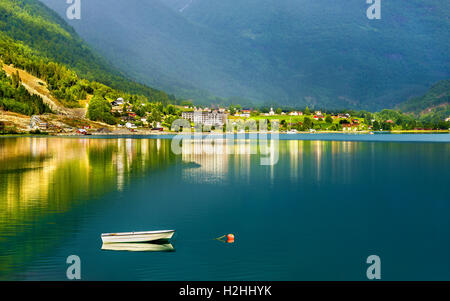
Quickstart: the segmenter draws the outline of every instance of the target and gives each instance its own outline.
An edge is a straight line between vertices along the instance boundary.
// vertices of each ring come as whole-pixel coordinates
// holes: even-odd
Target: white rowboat
[[[161,240],[167,240],[171,239],[176,230],[164,230],[162,231],[151,231],[135,232],[113,233],[106,233],[101,235],[101,240],[102,238],[103,243],[133,243],[154,241]]]

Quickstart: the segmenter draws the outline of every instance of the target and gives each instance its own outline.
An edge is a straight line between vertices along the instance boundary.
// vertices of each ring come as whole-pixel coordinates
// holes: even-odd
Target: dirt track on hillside
[[[11,65],[3,65],[3,70],[10,76],[14,73],[18,71],[22,84],[29,92],[31,94],[39,95],[43,100],[51,109],[51,110],[57,114],[64,115],[74,118],[85,118],[86,114],[86,108],[73,108],[75,109],[66,108],[50,93],[45,82],[25,71],[20,69],[18,69]]]
[[[87,108],[66,108],[51,94],[47,87],[47,83],[25,71],[20,69],[18,69],[11,65],[5,65],[0,61],[2,68],[7,74],[9,76],[18,71],[22,84],[29,93],[40,96],[43,100],[52,110],[55,114],[45,114],[39,116],[42,122],[46,122],[55,130],[61,129],[65,132],[71,132],[76,131],[77,128],[90,127],[93,129],[106,128],[111,128],[111,126],[98,122],[94,122],[86,119]],[[30,116],[23,115],[13,112],[4,111],[0,109],[0,121],[2,121],[9,126],[13,126],[20,131],[30,131]],[[90,94],[87,99],[79,102],[87,106],[87,104],[91,96]]]

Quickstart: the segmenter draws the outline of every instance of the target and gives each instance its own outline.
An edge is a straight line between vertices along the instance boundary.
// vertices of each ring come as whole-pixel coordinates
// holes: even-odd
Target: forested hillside
[[[1,67],[2,65],[14,66],[15,70],[23,70],[42,81],[41,83],[61,105],[67,108],[84,108],[90,98],[88,117],[92,120],[115,124],[117,120],[110,111],[111,107],[110,102],[120,97],[128,100],[131,105],[147,103],[153,103],[165,105],[176,101],[175,97],[160,91],[132,81],[126,78],[124,74],[115,69],[103,59],[91,50],[65,21],[37,0],[0,0],[0,108],[4,110],[27,115],[42,114],[51,112],[49,106],[45,104],[41,97],[29,92],[24,86],[18,72],[14,72],[8,77]]]
[[[404,112],[413,114],[417,117],[430,121],[434,121],[443,120],[450,117],[450,80],[444,80],[439,82],[432,86],[426,94],[421,97],[412,98],[398,105],[398,109],[402,110]]]
[[[69,107],[75,100],[84,98],[86,93],[92,92],[86,80],[98,82],[119,90],[144,96],[151,101],[167,103],[175,99],[163,92],[132,81],[127,79],[125,74],[112,67],[108,62],[92,51],[66,22],[50,9],[37,0],[0,0],[0,32],[1,36],[0,55],[5,64],[13,64],[26,70],[37,76],[47,80],[56,97],[63,99]]]
[[[77,73],[62,64],[54,62],[40,55],[29,47],[20,42],[15,41],[8,37],[4,33],[0,32],[0,60],[1,64],[12,65],[16,68],[25,70],[43,81],[54,98],[56,98],[64,107],[71,108],[81,107],[81,101],[86,100],[88,95],[93,95],[95,100],[93,106],[97,106],[100,100],[102,105],[108,107],[111,101],[121,97],[128,99],[132,104],[149,102],[149,98],[144,95],[132,94],[115,89],[101,83],[81,78]],[[35,95],[30,95],[27,91],[21,84],[21,80],[19,74],[12,74],[10,78],[7,77],[5,72],[1,69],[0,84],[0,107],[5,110],[21,113],[27,115],[39,114],[51,112],[43,103],[41,98]],[[93,120],[102,121],[113,125],[116,121],[108,110],[103,110],[95,114],[88,116]],[[150,98],[150,101],[161,103],[163,102],[158,98]],[[167,103],[167,97],[162,100]]]
[[[20,78],[18,74],[13,74],[9,79],[3,70],[0,70],[0,108],[7,111],[11,111],[26,115],[49,113],[51,112],[50,108],[46,105],[40,97],[36,95],[32,95],[22,86],[20,82]]]

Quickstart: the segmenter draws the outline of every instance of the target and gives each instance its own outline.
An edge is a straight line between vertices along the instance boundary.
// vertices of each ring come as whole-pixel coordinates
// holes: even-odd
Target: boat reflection
[[[144,243],[107,243],[102,245],[102,250],[119,251],[145,252],[174,252],[175,250],[172,244]]]

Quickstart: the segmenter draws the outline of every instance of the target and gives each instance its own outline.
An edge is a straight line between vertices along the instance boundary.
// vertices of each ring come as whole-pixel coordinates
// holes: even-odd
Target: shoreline
[[[450,134],[450,130],[393,130],[391,131],[358,131],[354,132],[334,131],[299,132],[295,133],[279,132],[271,133],[273,132],[252,132],[238,133],[236,132],[232,133],[210,132],[175,132],[165,131],[161,132],[143,131],[142,132],[138,131],[134,132],[114,131],[107,133],[91,133],[88,135],[73,133],[61,133],[43,132],[40,134],[35,134],[24,132],[25,133],[3,134],[5,135],[0,134],[0,137],[35,137],[39,136],[46,137],[88,137],[109,136],[113,137],[122,136],[165,136],[188,135],[193,135],[197,134],[215,136],[215,135],[220,136],[232,134],[235,135],[248,135],[252,134],[261,135],[267,135],[274,134],[286,136],[304,135],[306,134],[310,135],[331,134],[362,135],[366,135],[372,132],[374,135],[387,134]]]
[[[263,134],[270,135],[268,134],[288,135],[311,134],[309,135],[322,134],[367,134],[371,133],[378,134],[425,134],[450,133],[450,130],[403,130],[381,131],[367,131],[323,131],[310,132],[308,131],[292,133],[284,132],[275,132],[261,131],[240,133],[234,132],[235,133],[212,132],[189,132],[153,131],[139,131],[133,132],[113,131],[109,133],[91,133],[90,136],[155,136],[178,135],[193,135],[197,134],[206,135],[228,135],[226,134],[241,135],[257,134],[259,135]],[[86,136],[81,134],[65,133],[50,133],[47,135],[58,136]]]

